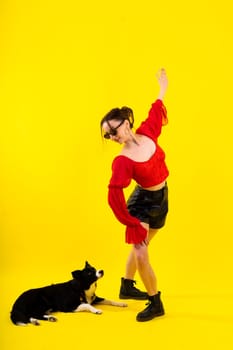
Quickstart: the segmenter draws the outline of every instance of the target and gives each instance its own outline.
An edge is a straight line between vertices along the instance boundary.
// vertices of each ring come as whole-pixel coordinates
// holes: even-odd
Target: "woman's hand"
[[[158,99],[160,99],[162,100],[164,96],[168,86],[168,80],[166,72],[167,71],[163,68],[162,68],[157,72],[156,76],[159,83],[160,89],[158,97]]]
[[[144,246],[148,246],[149,242],[148,238],[149,226],[148,224],[144,222],[140,222],[141,226],[147,230],[147,235],[145,239],[139,243],[135,244],[134,245],[135,248],[138,249],[139,249]]]
[[[140,222],[141,226],[147,230],[147,236],[140,244],[139,242],[139,246],[142,245],[148,245],[149,244],[148,237],[149,225],[148,224],[144,222]]]

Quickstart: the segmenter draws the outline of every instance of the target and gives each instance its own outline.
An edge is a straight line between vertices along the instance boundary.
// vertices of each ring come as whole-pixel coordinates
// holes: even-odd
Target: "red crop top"
[[[126,226],[126,242],[136,244],[141,242],[146,238],[147,232],[145,228],[140,223],[139,219],[130,215],[128,211],[123,191],[123,188],[128,187],[132,179],[136,181],[141,186],[145,188],[156,185],[164,181],[169,174],[169,172],[165,163],[165,152],[158,146],[157,139],[161,132],[162,126],[167,124],[167,111],[161,100],[157,100],[152,105],[146,120],[142,122],[136,133],[145,135],[151,138],[156,143],[156,148],[155,152],[149,160],[144,162],[137,162],[125,156],[121,155],[117,156],[113,161],[112,166],[112,176],[108,188],[108,202],[115,215],[120,222]]]

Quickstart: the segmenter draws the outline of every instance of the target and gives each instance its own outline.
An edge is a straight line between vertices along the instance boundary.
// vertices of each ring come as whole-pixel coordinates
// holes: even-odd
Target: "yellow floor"
[[[203,295],[179,294],[163,294],[163,300],[166,311],[166,315],[148,322],[142,323],[136,322],[135,315],[144,308],[145,301],[137,301],[129,300],[127,309],[108,306],[100,306],[103,311],[103,315],[96,315],[85,312],[73,314],[57,313],[58,323],[41,322],[41,326],[37,327],[32,325],[24,327],[19,327],[12,324],[9,318],[10,309],[18,291],[16,286],[10,285],[19,277],[8,274],[4,278],[4,286],[1,290],[0,313],[1,335],[0,342],[1,350],[28,349],[66,349],[70,348],[85,349],[110,349],[114,348],[125,349],[138,349],[148,348],[161,349],[233,349],[233,295],[221,295],[207,294]],[[118,288],[116,279],[114,276],[102,285],[100,280],[97,294],[111,299],[118,300]]]

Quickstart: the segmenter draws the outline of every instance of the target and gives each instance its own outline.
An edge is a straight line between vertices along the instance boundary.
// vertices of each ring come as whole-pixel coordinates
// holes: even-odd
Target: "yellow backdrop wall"
[[[49,1],[7,0],[1,6],[0,111],[1,115],[0,138],[1,165],[0,182],[1,273],[3,280],[11,281],[10,301],[23,289],[48,282],[67,279],[72,269],[81,267],[86,259],[106,270],[118,288],[118,284],[129,248],[124,242],[124,227],[118,223],[107,205],[107,188],[112,160],[119,150],[119,146],[101,141],[99,125],[100,119],[110,108],[127,105],[134,109],[137,126],[146,116],[151,104],[157,97],[158,87],[154,73],[162,66],[166,68],[169,79],[169,87],[165,100],[170,122],[161,135],[161,145],[166,151],[169,170],[170,210],[166,226],[160,233],[151,247],[152,262],[158,274],[160,287],[168,293],[233,292],[233,284],[230,278],[232,266],[232,111],[231,87],[233,74],[231,42],[233,33],[230,1],[224,0],[221,4],[197,0],[194,5],[181,0],[157,3],[151,0],[140,3],[126,0],[113,3],[104,0],[96,2]],[[16,275],[18,286],[13,283]]]

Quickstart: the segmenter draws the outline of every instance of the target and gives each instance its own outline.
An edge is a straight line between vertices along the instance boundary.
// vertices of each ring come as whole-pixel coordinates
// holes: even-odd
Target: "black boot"
[[[140,290],[133,286],[136,284],[136,281],[128,279],[121,278],[121,284],[119,296],[120,299],[129,299],[144,300],[148,299],[148,294],[145,292],[140,291]]]
[[[160,292],[157,292],[159,293],[153,296],[149,296],[149,301],[147,305],[148,305],[143,311],[139,312],[136,318],[138,322],[148,321],[156,317],[161,316],[165,314],[162,302],[160,299]]]

